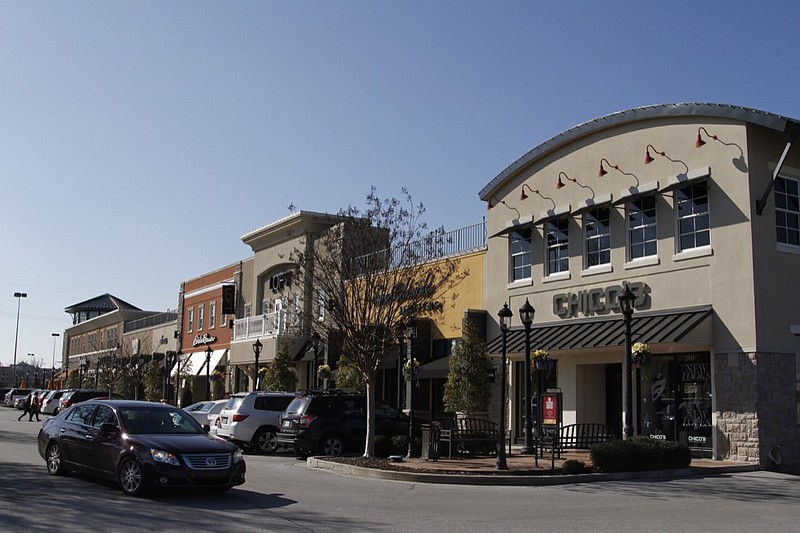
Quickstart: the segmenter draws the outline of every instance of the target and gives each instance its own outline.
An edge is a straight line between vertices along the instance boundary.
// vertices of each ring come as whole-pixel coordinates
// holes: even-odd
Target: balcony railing
[[[286,334],[297,322],[297,317],[295,313],[290,313],[285,310],[281,311],[253,316],[235,320],[234,323],[233,342],[259,337],[264,338],[275,337]]]

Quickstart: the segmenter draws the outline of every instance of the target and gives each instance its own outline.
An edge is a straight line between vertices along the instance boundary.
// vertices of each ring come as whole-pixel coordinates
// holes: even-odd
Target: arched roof
[[[800,122],[794,119],[767,112],[735,105],[708,103],[674,103],[639,107],[606,115],[573,127],[555,136],[532,149],[506,168],[479,192],[480,200],[487,200],[494,189],[519,170],[549,152],[586,135],[611,127],[659,117],[682,116],[714,117],[752,123],[783,132],[800,133]]]

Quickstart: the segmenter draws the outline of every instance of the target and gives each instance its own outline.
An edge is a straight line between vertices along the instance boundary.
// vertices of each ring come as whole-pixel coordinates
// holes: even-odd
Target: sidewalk
[[[507,457],[508,471],[497,471],[495,456],[472,456],[441,458],[437,461],[427,461],[418,458],[406,459],[397,463],[384,460],[371,467],[360,466],[361,461],[356,458],[320,458],[312,457],[307,460],[307,467],[321,469],[344,475],[387,480],[447,484],[490,485],[552,485],[633,479],[662,479],[713,475],[760,470],[758,465],[708,459],[693,459],[689,467],[680,469],[614,473],[561,474],[558,470],[565,461],[570,459],[582,461],[588,466],[592,465],[588,451],[566,451],[553,460],[549,454],[539,458],[536,467],[534,455],[521,455],[518,450],[513,450]]]

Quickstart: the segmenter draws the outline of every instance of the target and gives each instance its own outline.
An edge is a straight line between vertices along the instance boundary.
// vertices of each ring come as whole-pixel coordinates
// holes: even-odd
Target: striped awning
[[[572,350],[619,346],[624,345],[624,325],[621,315],[611,317],[569,321],[539,325],[531,327],[530,344],[532,349],[543,349],[549,351]],[[692,344],[711,344],[711,319],[713,311],[711,306],[655,313],[634,313],[631,323],[632,341],[651,344],[687,342],[690,333],[700,333],[692,336]],[[519,353],[525,350],[525,329],[514,329],[507,332],[507,353]],[[502,351],[502,334],[488,342],[488,354],[499,355]]]

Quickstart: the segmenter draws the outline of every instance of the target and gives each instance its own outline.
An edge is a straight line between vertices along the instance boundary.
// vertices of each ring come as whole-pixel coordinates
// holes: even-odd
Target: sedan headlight
[[[154,461],[158,462],[165,463],[176,466],[181,466],[177,458],[174,454],[164,451],[154,449],[150,449],[150,454]]]
[[[235,452],[233,454],[233,463],[237,463],[243,460],[243,455],[242,450],[237,448]]]

